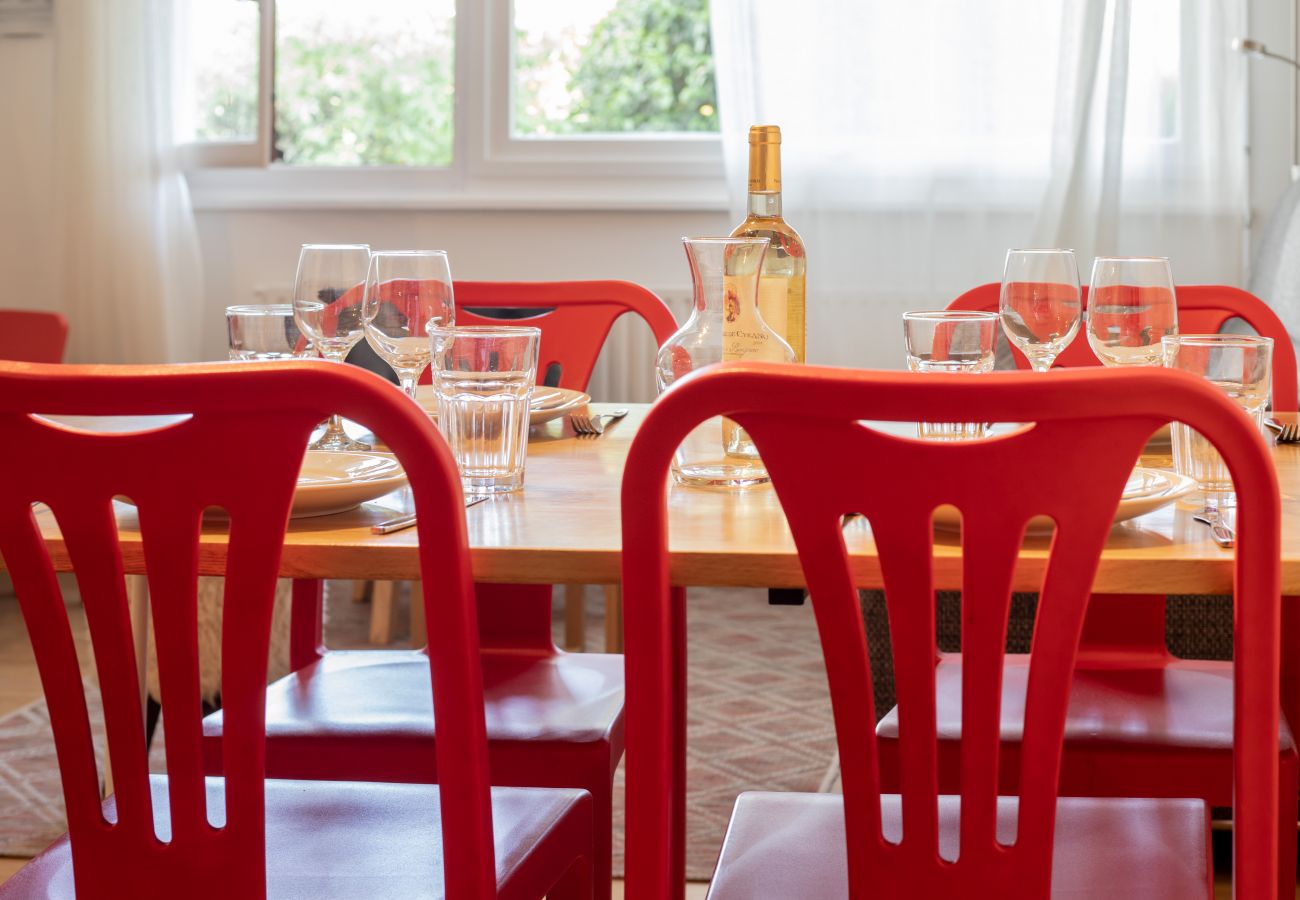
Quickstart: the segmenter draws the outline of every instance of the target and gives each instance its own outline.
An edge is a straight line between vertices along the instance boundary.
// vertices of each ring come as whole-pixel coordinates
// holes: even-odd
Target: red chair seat
[[[1076,668],[1067,713],[1061,791],[1068,792],[1126,793],[1135,787],[1123,776],[1134,749],[1181,758],[1200,752],[1231,755],[1233,730],[1233,679],[1231,662],[1171,659],[1162,665]],[[952,783],[957,776],[956,752],[962,729],[962,664],[960,654],[943,655],[936,669],[936,726],[941,748],[941,790],[954,790]],[[1203,767],[1171,763],[1158,774],[1132,772],[1147,782],[1154,778],[1162,785],[1157,796],[1181,795],[1170,789],[1180,783],[1186,796],[1199,796],[1224,805],[1231,802],[1231,766],[1227,766],[1210,778]],[[1022,737],[1029,666],[1027,656],[1007,654],[1004,667],[1000,733],[1005,744],[1018,744]],[[892,758],[898,737],[898,714],[895,706],[877,726],[883,752]],[[1279,750],[1294,757],[1296,742],[1284,717],[1279,728]],[[1014,784],[1016,765],[1004,766],[1004,789]],[[1117,750],[1113,766],[1106,763],[1106,748]],[[1084,766],[1076,756],[1092,750]]]
[[[1209,846],[1209,810],[1203,801],[1176,799],[1102,799],[1069,797],[1058,800],[1053,858],[1052,897],[1111,900],[1123,897],[1177,900],[1213,896]],[[785,900],[830,900],[849,897],[842,796],[829,794],[745,793],[737,799],[708,899],[733,900],[781,897]],[[961,798],[942,795],[938,800],[941,857],[956,857]],[[998,838],[1003,843],[1014,842],[1017,801],[1013,796],[998,799]],[[897,795],[881,796],[884,833],[896,841],[901,834],[901,801]]]
[[[370,896],[391,900],[444,897],[438,786],[335,782],[267,780],[266,784],[267,900],[346,900]],[[583,791],[563,789],[492,788],[492,811],[496,850],[496,868],[501,897],[540,896],[565,872],[553,870],[554,860],[565,858],[551,849],[557,844],[580,847],[590,833],[590,799]],[[65,835],[0,887],[0,900],[69,900],[74,897],[71,844]],[[171,834],[166,776],[152,776],[153,817],[165,839]],[[149,879],[140,859],[127,859],[136,871],[103,872],[104,879],[120,878],[124,897],[132,894],[128,885]],[[225,810],[224,779],[207,779],[208,809]],[[104,801],[109,818],[116,819],[114,798]],[[164,855],[154,858],[163,866]]]
[[[434,721],[428,657],[421,651],[335,651],[272,684],[266,691],[267,777],[345,779],[426,782],[437,776],[432,746]],[[500,745],[549,745],[552,754],[615,741],[621,750],[623,718],[623,656],[602,654],[541,655],[485,651],[482,655],[487,732],[495,782],[504,784],[518,777]],[[218,711],[203,721],[209,772],[217,772],[223,717]]]

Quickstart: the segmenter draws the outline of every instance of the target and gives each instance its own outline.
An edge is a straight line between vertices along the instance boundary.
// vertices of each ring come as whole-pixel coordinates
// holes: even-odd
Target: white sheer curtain
[[[54,168],[62,295],[70,323],[69,362],[159,362],[197,359],[202,287],[198,244],[185,181],[179,169],[172,127],[172,20],[175,4],[169,0],[58,0],[55,13]]]
[[[972,285],[999,279],[1005,250],[1011,246],[1073,246],[1085,281],[1094,253],[1169,255],[1180,282],[1241,281],[1246,207],[1243,62],[1227,46],[1244,15],[1244,0],[1036,0],[996,0],[962,5],[933,0],[807,0],[796,6],[771,0],[712,0],[713,36],[728,175],[738,213],[743,203],[746,131],[751,123],[783,126],[785,213],[809,244],[810,360],[858,366],[902,367],[900,313],[909,308],[939,307]]]

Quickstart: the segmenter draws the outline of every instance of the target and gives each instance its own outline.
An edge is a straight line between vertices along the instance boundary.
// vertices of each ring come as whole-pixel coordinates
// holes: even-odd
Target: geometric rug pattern
[[[688,589],[687,875],[694,880],[707,880],[711,875],[736,796],[746,790],[813,791],[832,789],[836,773],[834,732],[822,658],[811,607],[769,606],[764,589]],[[0,717],[0,856],[32,856],[65,832],[61,784],[44,699]],[[345,591],[327,591],[333,646],[363,644],[367,607],[356,607],[344,600]],[[588,650],[603,650],[603,591],[588,590]],[[620,766],[615,791],[615,875],[622,875],[623,773]],[[96,685],[87,683],[86,692],[97,755],[103,756],[103,725]],[[161,770],[163,736],[160,729],[151,752],[150,769]],[[562,642],[562,604],[557,591],[556,615],[557,641]]]
[[[46,703],[41,698],[0,718],[0,856],[28,857],[39,853],[67,830],[60,777]],[[104,726],[97,690],[89,683],[86,690],[92,735],[98,757],[102,758],[104,746]]]
[[[832,789],[837,780],[834,727],[821,652],[811,606],[769,606],[766,590],[699,588],[687,590],[687,802],[686,865],[688,879],[710,879],[737,794],[751,789],[808,792]],[[622,873],[622,772],[620,768],[615,797],[615,874]]]

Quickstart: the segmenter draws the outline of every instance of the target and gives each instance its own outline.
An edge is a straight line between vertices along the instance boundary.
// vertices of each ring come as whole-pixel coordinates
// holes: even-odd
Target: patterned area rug
[[[768,606],[765,591],[752,589],[693,589],[688,591],[687,877],[693,880],[710,879],[737,794],[747,790],[812,791],[834,790],[837,783],[834,730],[822,658],[811,607]],[[623,872],[623,767],[615,780],[615,875]],[[603,597],[593,598],[588,590],[588,650],[603,649]]]
[[[710,878],[736,795],[747,790],[814,791],[832,789],[835,776],[834,733],[822,662],[811,607],[769,607],[764,590],[696,589],[688,592],[688,743],[687,872],[693,881]],[[0,856],[31,856],[66,831],[58,769],[43,699],[0,718]],[[348,589],[327,594],[330,615],[328,640],[332,646],[363,645],[369,607],[347,603]],[[588,590],[588,650],[602,651],[604,610],[602,591]],[[615,873],[622,874],[623,772],[620,766],[615,801]],[[96,689],[88,685],[93,733],[102,753],[103,727]],[[162,771],[161,729],[151,752],[151,771]],[[557,641],[562,641],[562,603],[556,602]],[[407,622],[405,608],[398,610],[398,622]]]
[[[11,712],[0,719],[0,856],[28,857],[37,854],[66,831],[62,789],[46,703],[41,699]],[[96,690],[87,688],[92,734],[98,756],[102,756],[104,744],[104,724]]]

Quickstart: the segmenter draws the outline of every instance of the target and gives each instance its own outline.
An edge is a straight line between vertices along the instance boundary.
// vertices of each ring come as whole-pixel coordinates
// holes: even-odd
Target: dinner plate
[[[554,387],[536,387],[530,403],[530,425],[537,425],[556,419],[584,406],[590,402],[590,396],[584,392]],[[417,387],[417,400],[430,416],[436,418],[437,414],[436,397],[431,384]]]
[[[1115,514],[1114,523],[1130,520],[1168,505],[1197,488],[1194,479],[1166,470],[1142,467],[1136,467],[1126,484]],[[960,514],[955,506],[941,506],[935,510],[934,519],[937,528],[948,531],[957,530],[960,526]],[[1044,515],[1030,519],[1027,529],[1028,533],[1039,534],[1052,531],[1053,525],[1052,520]]]
[[[291,514],[295,518],[322,516],[349,510],[367,501],[376,499],[405,485],[408,479],[394,456],[372,452],[347,452],[307,450],[300,471]]]

